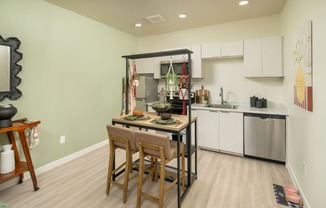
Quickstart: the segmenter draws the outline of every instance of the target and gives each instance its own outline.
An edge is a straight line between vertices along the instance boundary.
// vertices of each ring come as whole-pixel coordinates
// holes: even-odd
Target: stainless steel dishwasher
[[[271,160],[279,162],[285,162],[286,156],[286,120],[284,115],[255,114],[251,113],[244,113],[244,152],[245,156],[251,156]]]

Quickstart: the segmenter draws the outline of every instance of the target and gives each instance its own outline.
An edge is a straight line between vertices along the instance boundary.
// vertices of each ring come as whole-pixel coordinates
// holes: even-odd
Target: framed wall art
[[[295,58],[295,65],[294,63],[295,71],[294,97],[294,103],[300,107],[312,112],[313,108],[313,92],[312,83],[313,79],[312,62],[312,21],[306,21],[296,35],[295,40],[295,48],[294,52]]]

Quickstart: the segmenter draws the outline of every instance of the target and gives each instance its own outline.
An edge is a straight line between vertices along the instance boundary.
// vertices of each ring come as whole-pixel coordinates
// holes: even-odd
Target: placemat
[[[181,122],[178,120],[174,118],[168,119],[169,120],[164,120],[160,118],[156,119],[155,119],[150,122],[153,124],[155,124],[169,126],[178,126]]]
[[[127,116],[123,118],[124,120],[135,121],[142,121],[149,120],[150,118],[150,117],[146,115],[138,116],[128,115],[130,116]]]

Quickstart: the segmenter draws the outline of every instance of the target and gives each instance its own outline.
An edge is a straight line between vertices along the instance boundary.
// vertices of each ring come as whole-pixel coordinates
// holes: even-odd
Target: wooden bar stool
[[[134,174],[129,177],[129,172],[132,173],[132,169],[135,164],[132,160],[132,155],[138,152],[138,149],[134,137],[134,130],[127,128],[111,125],[107,125],[107,130],[109,137],[110,152],[108,169],[107,182],[106,194],[109,195],[110,191],[110,187],[111,183],[123,189],[123,203],[126,203],[127,197],[128,185],[129,181],[137,177],[138,174]],[[115,150],[118,148],[122,149],[126,151],[126,161],[124,162],[118,167],[113,170],[113,166],[115,162]],[[116,174],[120,169],[124,167],[125,165],[124,175],[124,179],[123,184],[119,183],[113,179],[114,174]]]
[[[167,163],[173,159],[178,157],[177,152],[177,142],[169,140],[168,136],[160,134],[148,132],[140,131],[136,130],[135,133],[135,140],[138,145],[139,153],[139,176],[137,198],[137,208],[140,208],[141,204],[141,197],[143,196],[158,203],[160,208],[163,208],[164,194],[174,186],[178,181],[177,177],[175,177],[174,181],[165,188],[165,177],[167,176],[165,168]],[[160,179],[159,184],[159,196],[158,198],[141,191],[144,184],[150,176],[149,174],[143,181],[143,175],[145,166],[144,161],[145,156],[149,157],[154,158],[155,162],[151,169],[154,169],[154,173],[158,173],[158,159],[160,162],[160,166],[159,175]],[[180,177],[182,185],[182,190],[185,191],[185,150],[184,145],[181,141],[180,144],[181,168],[182,170],[181,177]],[[155,174],[155,178],[157,178],[158,174]]]

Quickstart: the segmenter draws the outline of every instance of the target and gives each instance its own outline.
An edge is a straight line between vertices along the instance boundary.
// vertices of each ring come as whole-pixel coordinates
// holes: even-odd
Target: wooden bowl
[[[142,116],[143,114],[143,110],[133,110],[133,116]]]

